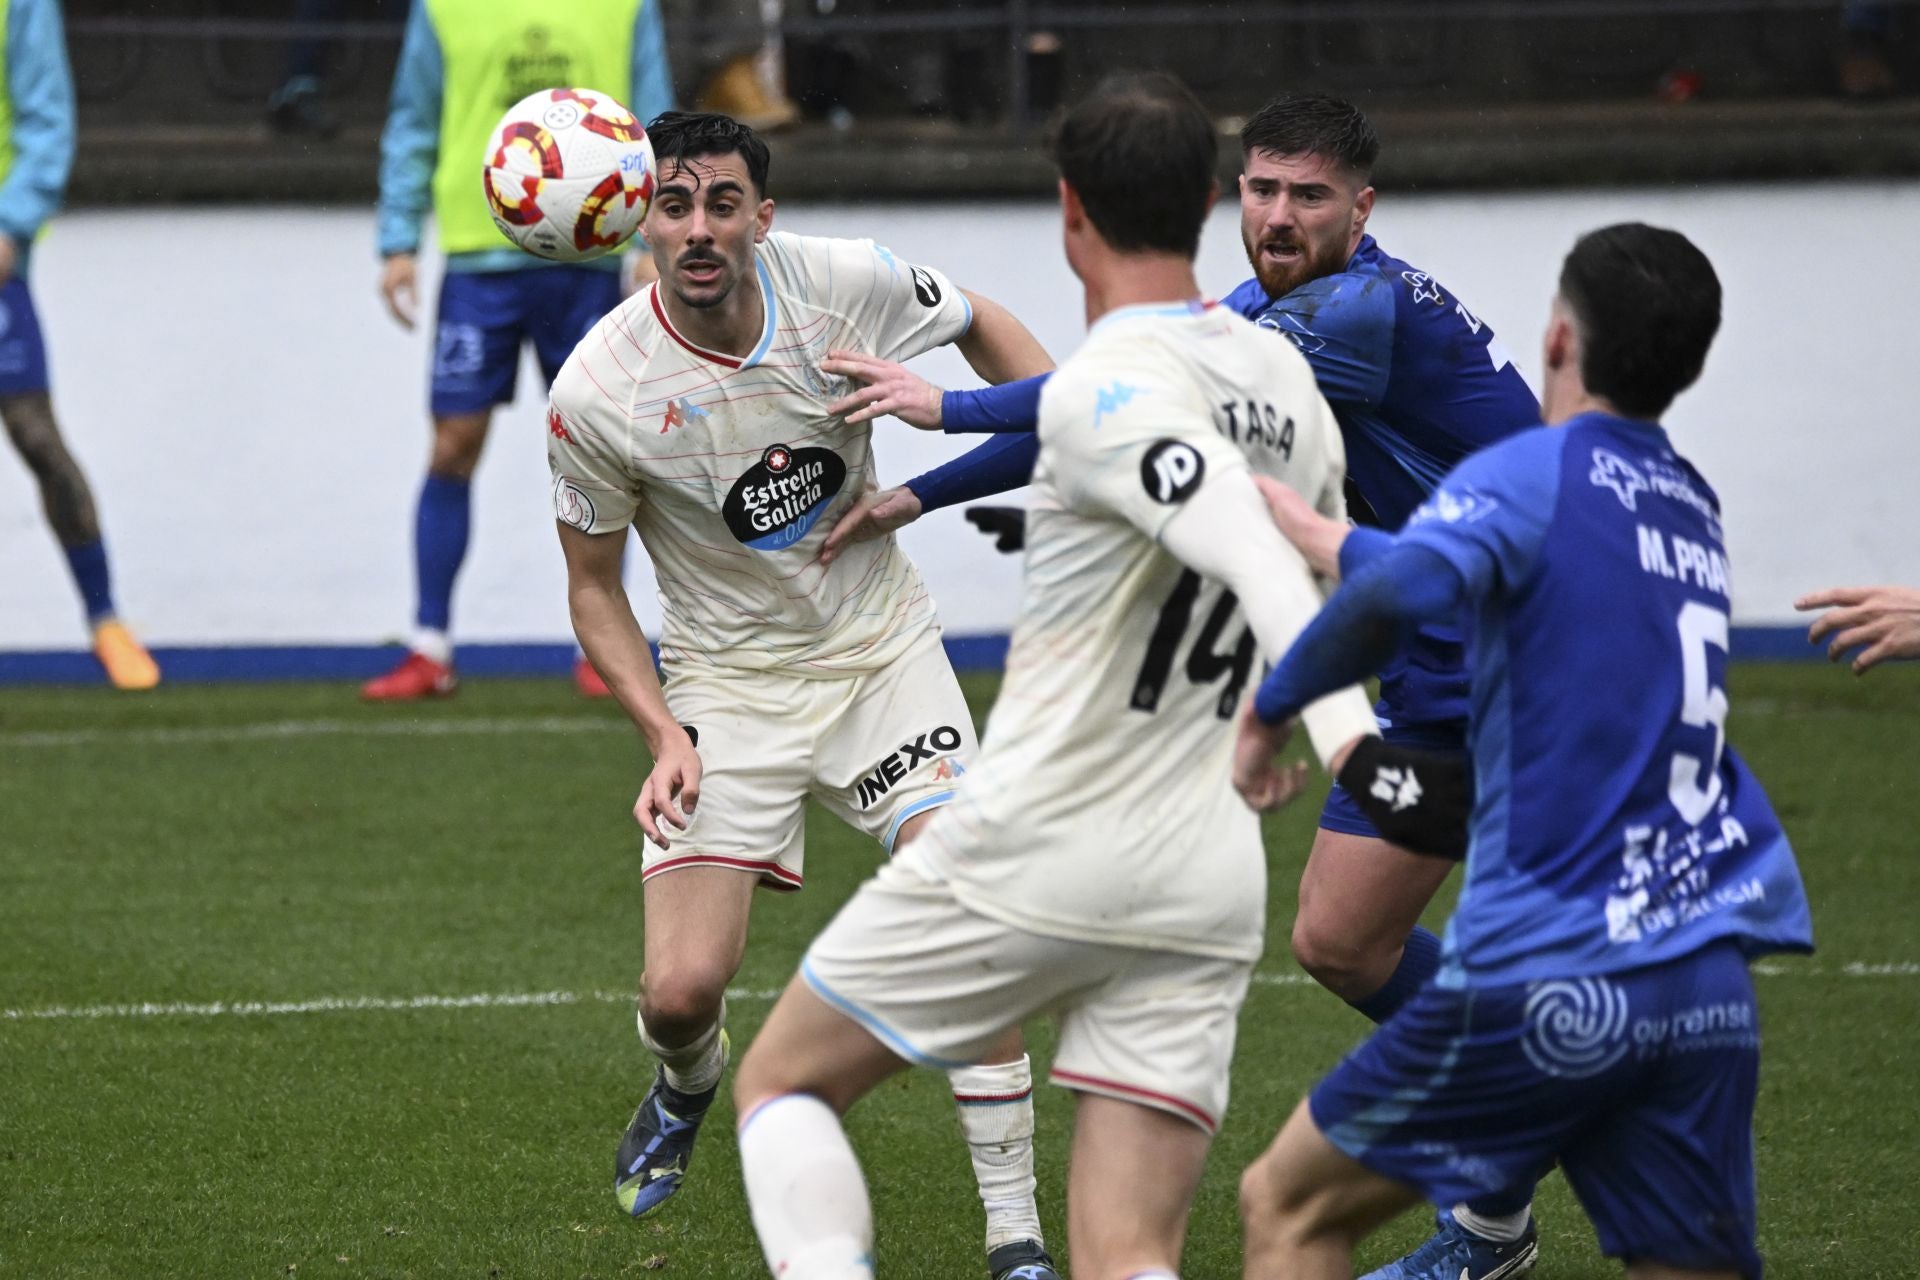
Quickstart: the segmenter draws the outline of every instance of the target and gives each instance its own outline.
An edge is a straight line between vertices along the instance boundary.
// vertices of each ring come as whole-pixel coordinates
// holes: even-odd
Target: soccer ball
[[[588,260],[620,248],[638,229],[655,191],[655,159],[641,122],[611,95],[579,87],[534,92],[509,109],[490,137],[484,159],[483,184],[494,223],[520,248],[547,259],[569,262]]]

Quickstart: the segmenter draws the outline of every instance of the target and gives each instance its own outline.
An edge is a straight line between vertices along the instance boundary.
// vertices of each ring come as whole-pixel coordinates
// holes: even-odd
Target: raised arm
[[[1008,310],[984,296],[961,290],[972,308],[972,323],[955,344],[974,372],[989,384],[997,385],[1050,372],[1055,367],[1052,359],[1031,332]]]

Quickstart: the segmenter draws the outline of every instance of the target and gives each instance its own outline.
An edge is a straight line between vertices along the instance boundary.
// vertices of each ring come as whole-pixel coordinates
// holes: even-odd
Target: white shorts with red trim
[[[1238,1013],[1248,988],[1252,962],[1140,949],[1036,934],[973,911],[956,900],[936,869],[910,845],[865,883],[809,948],[800,972],[814,992],[910,1062],[949,1069],[977,1062],[1006,1030],[1041,1012],[1054,1014],[1060,1034],[1050,1079],[1069,1089],[1108,1096],[1175,1114],[1212,1134],[1226,1108]]]
[[[713,866],[757,872],[767,888],[793,890],[803,885],[804,803],[810,794],[847,823],[882,842],[890,852],[902,823],[951,799],[953,784],[978,749],[971,715],[935,631],[930,631],[897,660],[877,672],[825,678],[726,668],[670,667],[665,696],[674,716],[692,732],[703,768],[699,801],[686,832],[671,836],[670,850],[645,842],[642,879],[684,867]]]

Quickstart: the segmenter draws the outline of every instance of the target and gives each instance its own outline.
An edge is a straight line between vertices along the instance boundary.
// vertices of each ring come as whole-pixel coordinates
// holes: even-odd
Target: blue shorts
[[[1383,722],[1382,736],[1388,742],[1429,750],[1466,751],[1466,721],[1446,721],[1423,723],[1401,723],[1394,717],[1387,701],[1383,699],[1375,707],[1376,716]],[[1382,838],[1378,830],[1346,789],[1336,782],[1332,787],[1324,804],[1319,823],[1320,828],[1347,834],[1372,838]]]
[[[553,266],[494,272],[448,272],[443,279],[439,296],[430,402],[434,415],[477,413],[513,400],[522,344],[530,339],[549,384],[586,332],[621,301],[620,272],[597,267]]]
[[[0,287],[0,397],[47,391],[50,386],[42,331],[32,297],[25,280],[17,274]]]
[[[1717,943],[1674,962],[1607,976],[1456,990],[1427,986],[1314,1088],[1309,1101],[1315,1124],[1334,1145],[1381,1175],[1416,1188],[1440,1207],[1523,1191],[1559,1163],[1610,1256],[1696,1270],[1732,1269],[1753,1280],[1759,1277],[1752,1130],[1761,1040],[1754,992],[1744,958],[1733,943]]]

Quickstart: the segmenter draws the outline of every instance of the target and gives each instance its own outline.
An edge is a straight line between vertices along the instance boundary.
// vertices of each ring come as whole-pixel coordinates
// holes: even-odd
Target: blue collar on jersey
[[[777,302],[769,272],[756,252],[755,269],[763,301],[763,332],[751,353],[743,358],[705,348],[685,337],[673,325],[659,296],[660,283],[650,286],[652,307],[658,320],[669,337],[688,350],[704,359],[732,370],[754,367],[765,357],[771,348],[778,325]]]

